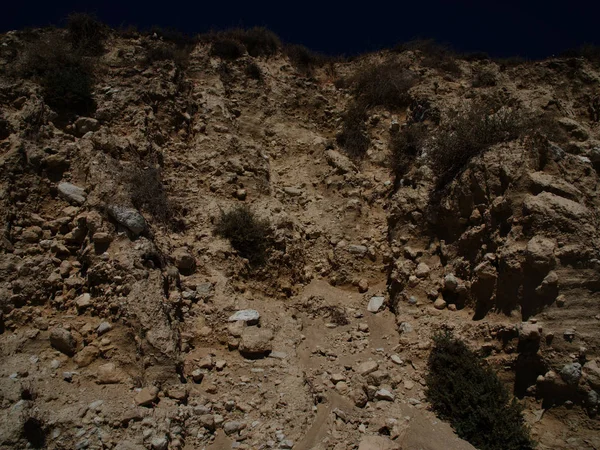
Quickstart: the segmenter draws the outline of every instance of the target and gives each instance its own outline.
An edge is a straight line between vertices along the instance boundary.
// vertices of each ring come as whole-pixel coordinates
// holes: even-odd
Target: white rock
[[[84,203],[86,199],[86,193],[84,189],[70,183],[66,182],[61,182],[58,186],[58,192],[60,196],[69,201],[78,205],[80,205]]]
[[[379,389],[375,394],[375,398],[379,400],[390,401],[394,401],[395,397],[394,396],[391,392],[386,389]]]
[[[249,325],[257,323],[260,319],[260,314],[258,311],[251,309],[242,310],[238,311],[229,317],[228,320],[230,322],[245,322]]]
[[[380,311],[385,301],[385,298],[381,296],[375,296],[370,299],[367,309],[369,312],[376,313]]]

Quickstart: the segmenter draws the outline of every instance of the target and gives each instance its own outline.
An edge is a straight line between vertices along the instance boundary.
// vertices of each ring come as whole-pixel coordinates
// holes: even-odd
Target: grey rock
[[[239,350],[242,355],[250,357],[259,357],[268,355],[272,349],[272,345],[271,341],[273,337],[273,333],[270,329],[251,327],[243,329],[239,346]]]
[[[91,297],[89,293],[85,293],[81,295],[75,300],[75,302],[78,310],[83,310],[87,308],[92,305]]]
[[[175,250],[173,254],[173,258],[175,265],[179,270],[186,271],[193,271],[196,266],[196,262],[194,257],[187,249],[182,247]]]
[[[86,200],[86,193],[84,189],[73,184],[66,182],[62,182],[58,184],[58,192],[60,196],[68,201],[79,205],[83,204]]]
[[[456,292],[457,287],[458,289],[459,281],[453,273],[447,274],[444,278],[444,289],[450,292]]]
[[[226,434],[229,435],[236,433],[245,428],[245,423],[237,421],[228,421],[230,422],[225,422],[223,425],[223,429]]]
[[[146,228],[146,223],[144,217],[136,209],[119,205],[111,205],[108,209],[109,214],[120,224],[126,227],[136,236],[143,232]]]
[[[413,329],[412,325],[406,322],[402,322],[399,326],[399,328],[398,328],[400,333],[409,333],[413,331]]]
[[[299,196],[302,194],[302,190],[297,188],[291,187],[284,187],[283,190],[283,192],[290,196],[295,197]]]
[[[519,341],[530,341],[539,342],[541,338],[541,331],[542,329],[540,325],[527,322],[520,325],[519,330]]]
[[[375,398],[379,400],[390,401],[394,401],[395,397],[394,396],[391,392],[386,389],[379,389],[375,394]]]
[[[74,124],[76,130],[78,134],[83,135],[91,131],[96,131],[101,127],[97,119],[86,117],[81,117],[76,120]]]
[[[382,308],[385,301],[385,298],[381,296],[375,296],[370,299],[370,300],[368,304],[367,309],[369,312],[375,313],[379,312]]]
[[[247,309],[243,310],[240,310],[236,312],[228,318],[228,322],[238,322],[236,321],[244,322],[249,325],[257,324],[260,319],[260,314],[258,311],[251,309]]]
[[[356,166],[352,163],[350,159],[345,156],[334,150],[328,150],[325,152],[325,156],[327,163],[337,169],[340,173],[356,172],[357,170]]]
[[[430,271],[430,269],[428,265],[424,263],[419,263],[416,269],[415,274],[418,278],[425,278],[429,275]]]
[[[577,363],[572,363],[566,365],[561,369],[560,374],[563,380],[568,384],[572,385],[576,385],[579,381],[582,375],[582,368],[581,364]]]
[[[355,255],[364,256],[368,252],[368,248],[367,247],[363,245],[359,245],[351,244],[352,245],[348,245],[347,249],[350,253]]]
[[[168,446],[168,440],[166,436],[161,436],[163,437],[155,437],[151,442],[151,446],[152,450],[167,450]]]
[[[112,330],[112,325],[108,322],[101,322],[97,329],[97,334],[100,336]]]
[[[76,351],[76,342],[70,331],[63,328],[55,328],[51,330],[50,337],[50,342],[53,347],[63,353],[69,356],[73,356]]]

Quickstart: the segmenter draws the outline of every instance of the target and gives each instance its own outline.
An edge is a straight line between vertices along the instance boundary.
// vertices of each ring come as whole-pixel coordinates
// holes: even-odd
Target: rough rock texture
[[[600,383],[600,263],[599,132],[595,87],[600,81],[599,69],[587,60],[557,58],[512,66],[491,61],[457,61],[457,71],[431,66],[422,51],[380,52],[300,71],[284,53],[226,61],[216,57],[205,39],[181,51],[159,34],[132,36],[109,32],[102,55],[91,56],[93,111],[70,115],[46,102],[39,78],[18,74],[30,46],[46,42],[59,52],[65,30],[47,29],[0,34],[0,448],[32,448],[23,432],[25,424],[43,429],[47,448],[175,449],[194,448],[382,448],[473,449],[430,411],[425,392],[426,364],[434,332],[449,328],[482,355],[524,406],[524,417],[541,449],[600,449],[597,418]],[[534,119],[536,128],[477,152],[442,189],[431,150],[440,129],[452,129],[453,119],[464,106],[479,102]],[[370,143],[362,158],[351,159],[336,140],[354,96],[352,81],[361,69],[391,59],[419,75],[408,93],[412,106],[395,110],[374,106],[367,108],[364,132]],[[222,213],[244,204],[272,225],[265,265],[256,267],[214,229]],[[398,178],[390,165],[392,137],[417,123],[425,129],[426,141]],[[497,74],[496,86],[474,87],[474,76],[483,65]]]

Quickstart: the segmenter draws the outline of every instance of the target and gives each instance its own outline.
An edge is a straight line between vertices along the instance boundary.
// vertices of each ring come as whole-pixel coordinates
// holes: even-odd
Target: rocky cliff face
[[[433,332],[448,327],[482,353],[525,406],[525,417],[540,448],[598,448],[600,444],[596,416],[600,378],[598,338],[600,270],[597,193],[600,152],[597,106],[600,72],[590,61],[573,58],[509,65],[486,60],[431,64],[430,57],[418,50],[372,54],[349,61],[330,61],[303,71],[287,55],[218,57],[209,41],[189,46],[184,59],[161,37],[109,34],[102,55],[82,57],[92,76],[92,102],[76,114],[48,94],[48,87],[30,71],[32,49],[65,44],[62,29],[0,36],[0,219],[2,227],[0,262],[0,447],[46,446],[50,448],[336,448],[472,448],[428,410],[424,390],[427,357]],[[362,158],[349,158],[339,139],[346,111],[358,100],[351,83],[356,75],[391,60],[410,72],[409,108],[367,103],[362,127],[369,144]],[[460,136],[456,115],[475,102],[484,102],[496,116],[507,110],[527,116],[528,125],[475,151],[443,185],[435,160],[445,136]],[[214,231],[221,214],[244,203],[273,226],[273,244],[263,267],[255,267]],[[426,134],[402,173],[393,171],[390,141],[418,124]]]

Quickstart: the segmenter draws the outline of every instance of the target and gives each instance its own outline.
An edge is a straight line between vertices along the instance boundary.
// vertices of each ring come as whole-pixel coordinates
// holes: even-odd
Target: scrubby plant
[[[185,66],[188,60],[189,53],[188,49],[180,48],[173,44],[166,42],[161,42],[157,44],[150,46],[147,50],[144,62],[147,65],[151,65],[156,62],[165,61],[172,61],[177,65],[181,67]]]
[[[269,249],[273,246],[271,225],[268,220],[259,218],[248,206],[244,205],[235,207],[229,211],[222,213],[215,226],[215,233],[220,236],[229,240],[232,246],[238,253],[242,257],[248,259],[251,265],[256,266],[262,265],[266,262]]]
[[[153,36],[155,35],[163,41],[174,45],[179,49],[190,49],[194,47],[198,42],[198,38],[189,34],[180,31],[172,28],[165,28],[157,26],[154,26],[150,28],[149,34]]]
[[[438,188],[443,188],[456,177],[473,157],[480,154],[494,144],[510,141],[520,136],[527,127],[528,123],[527,119],[517,110],[491,101],[478,101],[459,111],[442,125],[432,142],[431,157],[433,170],[438,178]]]
[[[176,231],[181,230],[184,226],[180,216],[180,206],[169,198],[162,180],[162,176],[160,168],[152,167],[145,168],[133,167],[123,174],[123,183],[127,186],[133,206],[142,211],[149,213],[156,222],[167,226]]]
[[[493,371],[483,363],[479,356],[468,348],[465,343],[456,338],[449,331],[434,334],[434,345],[428,360],[428,373],[426,377],[427,388],[426,395],[434,410],[441,418],[450,422],[458,435],[480,450],[525,450],[534,448],[530,437],[522,416],[522,409],[515,399],[511,399],[506,389]]]
[[[242,43],[246,48],[249,55],[255,57],[264,56],[269,57],[275,55],[281,47],[281,42],[278,36],[271,31],[263,27],[254,27],[250,29],[235,29],[227,32],[228,35]]]
[[[305,75],[311,75],[314,69],[324,64],[327,58],[324,56],[314,52],[302,45],[287,45],[284,49],[285,53],[289,58],[293,66],[301,73]]]
[[[23,49],[19,62],[16,67],[16,72],[19,76],[34,79],[42,86],[44,99],[47,104],[60,115],[61,119],[67,119],[79,115],[90,115],[95,109],[95,104],[92,93],[93,81],[91,60],[82,57],[81,53],[73,51],[71,45],[59,36],[53,35],[46,38],[33,40]]]
[[[225,60],[235,60],[245,55],[245,49],[243,45],[239,42],[233,39],[228,38],[224,38],[215,40],[212,44],[210,54],[218,57]]]
[[[365,68],[358,73],[355,78],[355,95],[359,102],[368,107],[381,106],[393,109],[405,107],[409,105],[411,101],[409,90],[416,82],[416,77],[414,73],[406,68],[404,64],[396,62],[386,62],[381,64]]]
[[[418,39],[397,45],[393,50],[399,53],[407,51],[419,52],[422,56],[421,65],[427,67],[435,69],[457,76],[461,74],[460,66],[457,64],[458,55],[447,45],[439,43],[432,39]]]
[[[392,167],[397,186],[399,182],[408,171],[421,150],[426,137],[427,127],[421,123],[415,123],[392,135],[390,142],[392,157]]]
[[[260,68],[257,64],[253,62],[249,62],[245,67],[244,71],[246,75],[248,78],[260,81],[261,79],[262,81],[262,72]]]
[[[67,19],[67,27],[68,37],[73,49],[85,55],[98,55],[103,53],[104,49],[103,43],[107,35],[108,27],[100,22],[94,17],[88,14],[82,13],[71,13]]]
[[[338,145],[352,158],[359,159],[365,156],[370,144],[370,139],[365,124],[367,116],[366,108],[363,104],[357,103],[353,103],[343,117],[342,129],[336,138]]]
[[[472,87],[494,87],[497,83],[497,77],[495,71],[488,67],[486,68],[480,68],[474,71],[474,77],[472,83]]]

